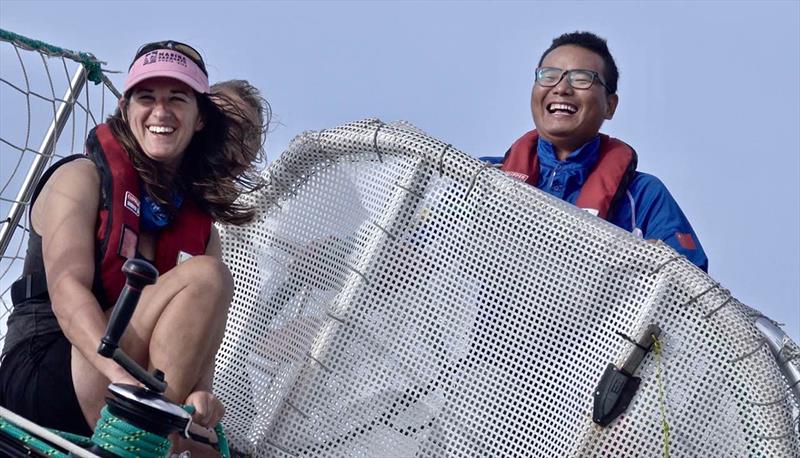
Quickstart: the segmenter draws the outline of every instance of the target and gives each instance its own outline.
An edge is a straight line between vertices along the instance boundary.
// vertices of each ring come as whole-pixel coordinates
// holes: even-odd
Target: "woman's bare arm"
[[[61,166],[47,182],[32,209],[32,223],[34,230],[42,236],[42,253],[52,307],[61,328],[68,339],[96,369],[112,382],[134,383],[134,379],[114,362],[97,354],[97,347],[105,330],[107,320],[91,290],[95,271],[95,231],[100,195],[100,178],[95,166],[91,161],[79,159]]]

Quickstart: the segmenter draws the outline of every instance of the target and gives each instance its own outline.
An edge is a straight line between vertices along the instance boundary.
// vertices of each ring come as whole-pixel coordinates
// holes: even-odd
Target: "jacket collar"
[[[591,170],[597,163],[599,156],[600,136],[597,135],[580,147],[569,154],[567,158],[563,161],[558,160],[552,143],[541,137],[539,137],[537,144],[537,154],[542,165],[548,168],[553,168],[559,165],[561,169],[584,169]]]

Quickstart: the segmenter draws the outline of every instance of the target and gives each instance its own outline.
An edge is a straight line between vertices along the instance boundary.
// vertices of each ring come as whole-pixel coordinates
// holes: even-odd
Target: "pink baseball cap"
[[[186,84],[199,93],[209,93],[210,89],[207,75],[202,59],[197,51],[187,45],[171,41],[147,44],[141,48],[129,69],[128,75],[122,92],[126,92],[142,81],[157,77],[166,77],[176,79]]]

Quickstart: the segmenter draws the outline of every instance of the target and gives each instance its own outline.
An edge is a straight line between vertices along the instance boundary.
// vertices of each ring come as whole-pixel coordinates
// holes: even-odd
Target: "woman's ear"
[[[205,123],[202,115],[199,115],[197,119],[195,128],[195,132],[198,132],[204,128]]]
[[[121,97],[118,102],[118,107],[122,118],[127,124],[126,107],[127,106],[125,97]]]

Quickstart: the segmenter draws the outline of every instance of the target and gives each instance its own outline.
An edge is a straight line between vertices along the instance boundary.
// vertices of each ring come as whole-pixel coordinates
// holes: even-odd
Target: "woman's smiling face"
[[[173,171],[177,169],[194,134],[203,128],[203,121],[200,116],[198,104],[194,91],[187,85],[175,79],[160,77],[146,80],[136,85],[132,90],[128,102],[124,98],[120,100],[120,107],[134,136],[145,154],[153,160],[163,164]]]

